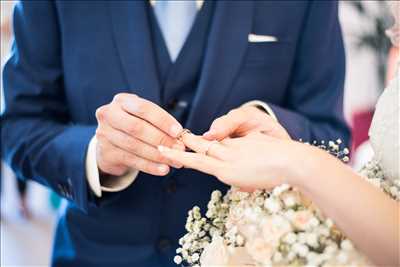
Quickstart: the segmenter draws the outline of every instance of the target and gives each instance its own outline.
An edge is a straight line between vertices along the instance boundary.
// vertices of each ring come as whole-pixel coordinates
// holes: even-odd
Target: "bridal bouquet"
[[[202,214],[198,206],[189,211],[186,226],[187,233],[179,240],[180,246],[177,250],[177,255],[174,260],[179,265],[196,267],[203,266],[297,266],[301,265],[316,266],[337,266],[342,265],[361,266],[370,265],[365,257],[356,250],[351,242],[340,232],[331,219],[325,217],[318,208],[294,187],[285,184],[275,188],[271,191],[259,190],[250,193],[240,191],[236,188],[231,188],[224,197],[220,191],[213,191],[206,213]],[[340,140],[326,144],[314,144],[340,158],[344,161],[348,161],[348,149],[340,150]],[[370,176],[375,176],[379,172],[374,164],[366,169]],[[376,184],[381,182],[375,180]]]

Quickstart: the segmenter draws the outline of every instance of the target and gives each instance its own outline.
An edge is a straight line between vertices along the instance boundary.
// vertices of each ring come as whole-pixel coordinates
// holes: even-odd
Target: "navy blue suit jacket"
[[[87,184],[85,174],[85,156],[88,144],[96,129],[95,111],[100,106],[110,102],[115,94],[122,92],[133,93],[161,105],[160,84],[157,75],[146,10],[145,2],[131,1],[28,1],[17,5],[14,16],[15,41],[11,57],[4,68],[4,92],[6,108],[1,118],[2,128],[2,155],[19,176],[34,180],[51,188],[68,199],[68,206],[61,214],[56,236],[53,263],[58,266],[173,266],[172,260],[178,239],[183,232],[187,210],[196,204],[205,207],[212,189],[227,189],[214,178],[191,170],[179,170],[164,178],[143,174],[127,189],[121,192],[106,194],[100,199],[94,198]],[[308,140],[348,140],[349,134],[343,118],[342,109],[345,60],[336,2],[270,1],[223,1],[216,5],[205,54],[203,70],[185,127],[196,133],[205,132],[215,118],[248,101],[257,99],[267,102],[293,138]],[[248,43],[249,33],[277,36],[278,42]]]

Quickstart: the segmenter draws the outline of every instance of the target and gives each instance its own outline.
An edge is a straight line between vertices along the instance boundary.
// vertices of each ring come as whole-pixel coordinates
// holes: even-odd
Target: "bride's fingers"
[[[206,140],[201,136],[197,136],[189,133],[182,135],[182,141],[184,142],[185,146],[198,153],[205,154],[209,156],[214,157],[218,159],[223,159],[224,155],[228,154],[227,148],[226,148],[222,145],[216,141],[210,141]]]
[[[161,154],[165,157],[176,162],[178,162],[187,168],[195,169],[212,175],[216,176],[218,170],[220,169],[221,161],[210,157],[206,155],[197,153],[189,152],[185,152],[177,150],[162,146],[159,146],[158,148]]]
[[[182,140],[185,145],[185,146],[198,153],[203,153],[207,150],[208,144],[209,146],[210,141],[208,141],[199,136],[189,133],[185,133],[187,134],[182,135]]]

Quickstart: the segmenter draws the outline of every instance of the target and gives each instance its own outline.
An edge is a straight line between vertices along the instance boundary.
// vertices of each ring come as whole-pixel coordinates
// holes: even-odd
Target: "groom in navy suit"
[[[342,109],[345,60],[336,2],[302,1],[228,1],[214,2],[201,0],[180,2],[154,1],[28,1],[17,4],[14,15],[15,40],[11,56],[4,69],[5,111],[2,115],[2,156],[19,176],[36,181],[52,189],[68,200],[61,213],[56,231],[52,262],[53,266],[138,266],[143,267],[174,266],[173,258],[179,237],[183,234],[187,211],[194,205],[205,207],[211,192],[216,189],[227,190],[225,186],[212,177],[179,166],[162,158],[156,149],[159,144],[181,146],[177,138],[184,127],[198,134],[206,132],[214,119],[245,104],[256,106],[266,116],[276,117],[287,129],[292,138],[307,140],[348,140],[348,131],[343,118]]]

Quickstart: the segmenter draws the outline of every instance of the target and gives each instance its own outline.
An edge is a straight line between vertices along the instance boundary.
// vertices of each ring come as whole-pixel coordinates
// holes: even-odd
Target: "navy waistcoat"
[[[169,112],[179,121],[183,124],[186,122],[187,116],[193,99],[196,93],[202,69],[204,56],[208,39],[214,8],[214,2],[205,1],[202,7],[198,12],[195,20],[188,36],[175,62],[171,61],[163,36],[152,8],[149,4],[147,10],[149,14],[150,25],[154,51],[155,55],[156,66],[161,87],[161,96],[162,106]]]

